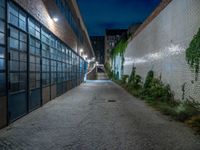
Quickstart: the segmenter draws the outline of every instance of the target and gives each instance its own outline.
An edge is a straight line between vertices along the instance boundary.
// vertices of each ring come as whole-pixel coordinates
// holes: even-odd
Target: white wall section
[[[174,91],[176,99],[182,99],[182,85],[186,82],[185,91],[186,98],[191,100],[193,99],[200,102],[200,74],[198,81],[195,81],[195,73],[192,72],[185,58],[185,51],[191,41],[193,37],[197,32],[200,27],[200,0],[173,0],[165,9],[134,38],[132,40],[129,44],[125,52],[124,74],[130,74],[132,69],[133,65],[135,65],[137,73],[142,76],[143,79],[145,79],[146,75],[149,70],[153,69],[157,76],[161,75],[162,79],[166,84],[170,84],[172,91]]]

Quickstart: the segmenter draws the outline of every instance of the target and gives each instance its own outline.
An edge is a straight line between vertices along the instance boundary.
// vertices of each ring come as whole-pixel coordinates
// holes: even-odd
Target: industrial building
[[[87,65],[86,58],[91,58],[95,56],[89,38],[88,34],[78,8],[76,1],[72,0],[1,0],[0,3],[0,128],[5,126],[32,111],[36,109],[58,96],[59,96],[82,83]]]

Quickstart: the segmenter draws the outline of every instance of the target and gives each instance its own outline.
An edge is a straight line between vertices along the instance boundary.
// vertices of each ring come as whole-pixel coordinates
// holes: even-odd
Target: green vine
[[[190,47],[186,49],[186,59],[188,62],[188,63],[193,70],[194,68],[196,75],[196,77],[195,77],[197,81],[199,69],[200,59],[200,28],[198,32],[195,36],[194,36],[189,46]]]
[[[112,49],[111,54],[112,59],[113,58],[117,56],[119,54],[123,54],[128,44],[128,38],[122,38],[117,44],[115,47],[115,48]]]

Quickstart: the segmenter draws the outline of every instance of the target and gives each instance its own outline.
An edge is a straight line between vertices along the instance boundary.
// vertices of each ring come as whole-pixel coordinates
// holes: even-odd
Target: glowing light
[[[56,17],[54,17],[52,18],[54,22],[58,22],[58,18]]]
[[[87,55],[83,55],[83,57],[85,60],[89,57]]]

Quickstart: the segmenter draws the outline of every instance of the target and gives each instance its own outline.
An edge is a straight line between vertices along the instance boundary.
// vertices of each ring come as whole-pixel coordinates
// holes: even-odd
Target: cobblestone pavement
[[[121,88],[114,83],[105,81],[103,82],[93,82],[85,83],[43,106],[43,107],[36,110],[0,131],[0,150],[200,150],[200,138],[194,135],[191,129],[180,123],[171,120],[167,117],[154,110],[143,102],[134,98]]]

